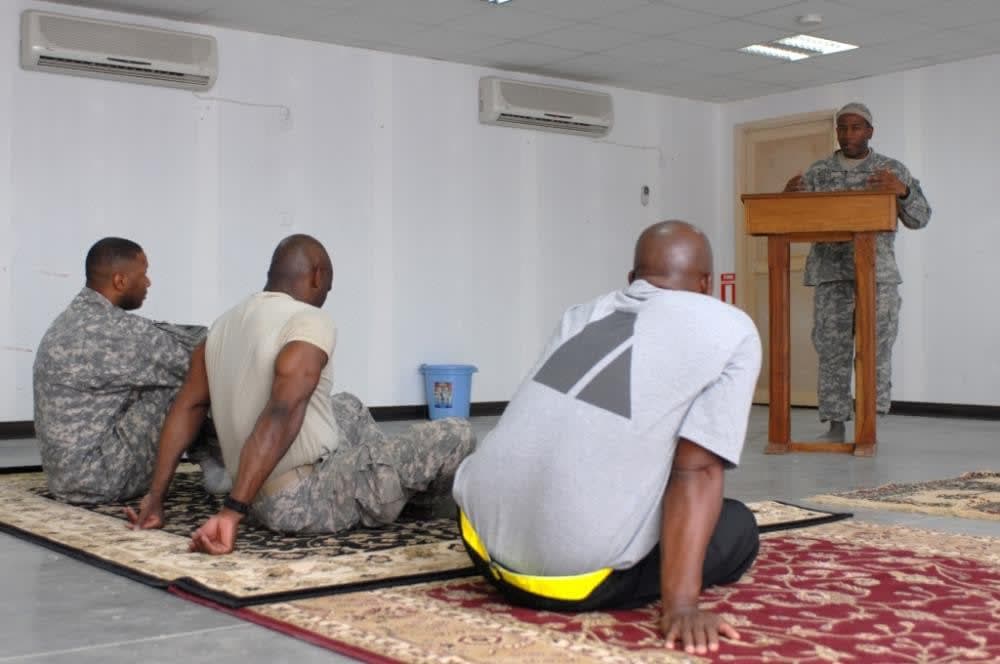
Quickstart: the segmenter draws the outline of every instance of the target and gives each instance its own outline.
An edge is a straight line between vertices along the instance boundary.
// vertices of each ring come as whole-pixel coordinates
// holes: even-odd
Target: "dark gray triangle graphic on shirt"
[[[554,352],[534,376],[534,380],[566,394],[581,378],[612,351],[633,336],[636,314],[617,311],[605,317],[589,324],[576,335],[565,342]]]
[[[631,412],[631,345],[595,376],[590,382],[578,395],[578,399],[626,418],[630,420]]]

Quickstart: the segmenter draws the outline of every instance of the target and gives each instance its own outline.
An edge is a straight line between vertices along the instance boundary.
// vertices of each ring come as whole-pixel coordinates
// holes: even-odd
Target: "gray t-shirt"
[[[709,296],[689,292],[661,290],[640,279],[626,289],[567,310],[550,346],[514,396],[499,423],[457,470],[453,494],[493,559],[509,569],[525,574],[552,576],[581,574],[608,567],[625,570],[640,561],[659,542],[662,499],[679,436],[691,440],[736,466],[743,447],[751,401],[761,362],[760,338],[751,319],[741,311]]]

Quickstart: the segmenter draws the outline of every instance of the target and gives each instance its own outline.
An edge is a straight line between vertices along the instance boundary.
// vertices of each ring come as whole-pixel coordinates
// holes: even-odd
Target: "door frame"
[[[752,163],[749,153],[751,142],[748,138],[752,131],[788,129],[789,138],[796,135],[794,128],[801,125],[824,121],[829,121],[830,130],[831,150],[836,148],[835,109],[831,109],[776,117],[742,123],[734,126],[734,219],[736,283],[736,292],[742,294],[742,298],[737,298],[735,304],[752,317],[755,306],[752,277],[752,267],[749,263],[751,237],[745,233],[745,219],[742,202],[740,196],[744,193],[751,174],[749,170]],[[775,138],[781,138],[780,132]]]
[[[749,145],[747,137],[750,132],[768,129],[778,129],[830,119],[831,146],[836,147],[835,115],[836,109],[824,110],[777,117],[743,123],[734,126],[734,178],[735,190],[733,194],[735,202],[734,224],[736,243],[736,275],[737,293],[743,293],[744,303],[750,302],[750,275],[748,271],[748,237],[745,231],[745,220],[741,196],[745,191],[748,178],[747,168],[750,161],[748,153]],[[750,306],[742,306],[738,300],[737,305],[749,314]]]

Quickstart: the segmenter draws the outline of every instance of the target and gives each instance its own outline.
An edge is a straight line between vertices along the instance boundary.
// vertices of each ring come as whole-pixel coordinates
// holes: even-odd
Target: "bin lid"
[[[463,364],[421,364],[418,370],[422,373],[432,373],[436,372],[445,373],[473,373],[478,371],[477,367],[473,365]]]

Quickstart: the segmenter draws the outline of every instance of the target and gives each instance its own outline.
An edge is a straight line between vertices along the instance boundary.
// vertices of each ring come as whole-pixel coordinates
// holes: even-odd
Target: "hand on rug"
[[[674,649],[676,641],[681,641],[685,652],[702,655],[719,650],[719,635],[736,640],[740,639],[739,633],[723,619],[713,613],[696,608],[670,610],[665,605],[660,623],[668,648]]]
[[[136,530],[147,529],[158,529],[163,527],[165,521],[162,501],[154,499],[149,493],[140,502],[138,514],[133,508],[126,506],[124,509],[125,515],[128,521],[126,527]]]
[[[192,534],[189,552],[207,553],[213,555],[223,555],[231,553],[234,549],[237,531],[241,515],[227,510],[223,511],[211,517],[199,528]]]

